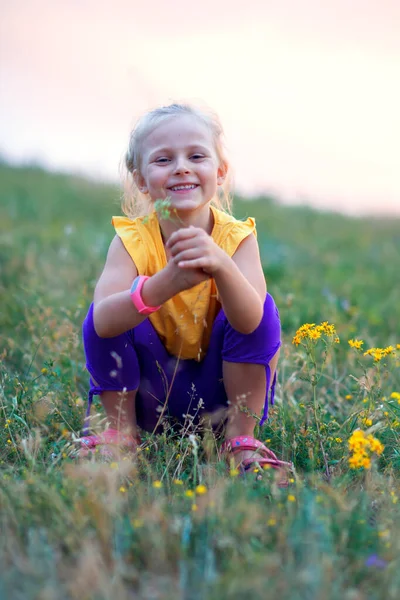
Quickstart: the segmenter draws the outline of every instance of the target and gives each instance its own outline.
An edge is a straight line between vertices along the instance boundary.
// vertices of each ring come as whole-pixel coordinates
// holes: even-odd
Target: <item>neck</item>
[[[174,214],[171,211],[171,215],[166,219],[160,217],[158,218],[164,243],[165,244],[174,231],[191,226],[197,227],[203,229],[210,235],[212,231],[214,223],[213,214],[209,204],[207,204],[198,211],[178,213]]]

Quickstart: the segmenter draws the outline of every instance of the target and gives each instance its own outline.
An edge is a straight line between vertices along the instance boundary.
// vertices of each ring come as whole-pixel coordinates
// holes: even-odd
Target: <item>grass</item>
[[[70,176],[47,173],[34,166],[17,168],[0,164],[0,224],[0,481],[0,598],[29,600],[159,598],[184,600],[257,598],[347,600],[397,599],[400,593],[399,524],[400,344],[398,267],[400,251],[399,221],[358,219],[303,208],[284,207],[265,197],[250,203],[238,198],[234,206],[237,217],[256,216],[261,253],[269,288],[279,307],[283,328],[283,343],[275,405],[265,426],[255,433],[281,457],[294,462],[295,472],[288,490],[278,489],[272,472],[266,470],[261,481],[229,474],[211,435],[184,437],[181,430],[167,422],[162,436],[146,435],[136,463],[128,459],[109,464],[99,458],[79,464],[71,455],[82,424],[88,386],[80,330],[113,233],[109,219],[119,213],[119,189]],[[373,454],[370,468],[350,469],[348,440],[357,427],[385,445],[382,455]],[[305,336],[297,346],[291,342],[301,324],[325,322],[333,323],[341,343],[325,333],[315,340]],[[363,354],[368,348],[395,348],[379,361]],[[348,339],[363,339],[362,350],[349,347]],[[99,427],[104,419],[98,399],[94,400]]]

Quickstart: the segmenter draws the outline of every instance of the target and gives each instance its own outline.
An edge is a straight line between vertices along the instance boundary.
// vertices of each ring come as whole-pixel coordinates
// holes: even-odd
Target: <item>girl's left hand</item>
[[[200,268],[209,275],[215,275],[222,266],[223,262],[227,258],[227,254],[214,242],[213,238],[200,228],[191,226],[189,227],[180,229],[172,234],[168,240],[166,247],[169,250],[174,261],[180,268]]]

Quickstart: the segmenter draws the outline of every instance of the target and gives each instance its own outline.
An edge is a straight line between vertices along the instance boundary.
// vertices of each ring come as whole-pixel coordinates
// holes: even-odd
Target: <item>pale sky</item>
[[[200,101],[219,113],[224,129],[237,192],[249,195],[268,191],[289,202],[304,202],[354,213],[400,213],[400,0],[204,0],[192,4],[186,0],[108,0],[2,0],[0,30],[0,153],[15,161],[34,159],[51,168],[76,171],[103,179],[118,180],[119,163],[125,151],[132,126],[143,111],[178,100]]]

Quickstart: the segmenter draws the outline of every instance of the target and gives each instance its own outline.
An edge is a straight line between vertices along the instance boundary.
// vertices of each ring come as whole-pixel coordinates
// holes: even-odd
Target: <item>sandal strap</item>
[[[245,450],[257,452],[261,454],[263,458],[259,459],[253,458],[245,459],[242,464],[250,464],[256,461],[260,464],[269,464],[274,468],[291,468],[292,464],[289,462],[283,461],[278,458],[273,451],[268,448],[260,441],[250,436],[239,436],[229,439],[224,442],[221,447],[222,452],[228,452],[234,454]]]
[[[248,467],[252,464],[258,463],[261,467],[264,465],[269,465],[275,469],[284,469],[288,468],[291,469],[292,465],[291,463],[277,459],[276,460],[268,458],[260,458],[262,459],[254,458],[243,459],[242,464],[244,468]]]
[[[81,437],[79,440],[82,448],[94,448],[99,445],[120,444],[129,447],[134,447],[138,445],[138,441],[132,436],[124,434],[113,428],[109,428],[99,435],[94,435]]]
[[[250,436],[238,436],[224,441],[221,447],[222,452],[230,452],[234,454],[246,450],[258,452],[267,458],[269,458],[277,461],[278,459],[275,454],[262,443],[258,440]]]

